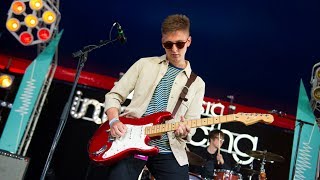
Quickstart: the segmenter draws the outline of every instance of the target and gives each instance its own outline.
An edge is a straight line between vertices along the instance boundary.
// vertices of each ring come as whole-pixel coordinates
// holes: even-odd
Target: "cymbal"
[[[285,159],[281,156],[270,152],[264,151],[250,151],[252,150],[245,152],[250,156],[256,158],[254,159],[264,160],[268,162],[273,162],[271,161],[278,162],[283,162]]]
[[[201,157],[198,155],[189,151],[186,151],[188,159],[190,165],[201,166],[203,166],[205,164],[205,160]]]
[[[251,175],[259,174],[259,171],[252,169],[246,168],[242,168],[241,167],[240,172],[244,174]]]

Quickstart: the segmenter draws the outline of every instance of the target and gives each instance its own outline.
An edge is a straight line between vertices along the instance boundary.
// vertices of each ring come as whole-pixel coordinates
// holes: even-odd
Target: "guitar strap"
[[[188,90],[190,86],[195,80],[197,76],[195,73],[191,72],[190,78],[187,80],[186,84],[182,90],[182,92],[180,94],[179,98],[175,107],[172,113],[172,117],[174,117],[182,102],[183,101],[188,101],[188,98],[187,100],[186,96],[188,92]]]

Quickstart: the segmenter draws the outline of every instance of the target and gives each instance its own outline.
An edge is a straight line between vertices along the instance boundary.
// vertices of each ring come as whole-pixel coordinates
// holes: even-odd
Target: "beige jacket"
[[[144,114],[151,99],[154,91],[157,85],[165,74],[168,68],[169,61],[167,60],[165,55],[158,57],[154,57],[142,58],[132,65],[115,86],[111,90],[110,92],[105,95],[105,111],[112,107],[118,108],[120,113],[121,104],[125,101],[127,96],[134,90],[133,97],[129,105],[125,108],[124,113],[120,116],[139,118]],[[198,76],[189,88],[188,94],[186,95],[187,101],[183,101],[174,118],[166,123],[180,121],[180,117],[183,116],[187,119],[199,119],[201,115],[203,98],[204,98],[205,84],[203,80]],[[167,111],[172,112],[178,100],[179,96],[191,73],[191,69],[189,61],[187,61],[187,67],[177,75],[172,87],[168,102]],[[175,138],[174,133],[172,132],[168,132],[168,137],[172,151],[178,163],[182,166],[188,164],[187,156],[185,150],[186,144],[184,140]],[[190,142],[191,136],[196,132],[193,128],[187,138]]]

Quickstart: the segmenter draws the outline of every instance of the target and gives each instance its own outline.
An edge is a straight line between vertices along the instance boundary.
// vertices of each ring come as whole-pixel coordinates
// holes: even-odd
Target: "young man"
[[[127,126],[121,122],[120,116],[135,118],[139,122],[138,118],[146,116],[157,112],[166,111],[172,112],[179,98],[181,92],[191,74],[191,69],[190,62],[185,59],[185,55],[189,46],[191,45],[190,24],[188,17],[184,15],[177,14],[168,16],[162,24],[162,46],[166,53],[164,56],[142,58],[132,65],[115,86],[105,97],[105,105],[106,113],[108,117],[112,136],[118,139],[125,134],[127,130]],[[136,180],[145,164],[151,173],[157,180],[166,179],[188,179],[188,159],[185,151],[186,143],[196,131],[183,123],[173,132],[164,133],[159,140],[152,140],[149,145],[155,145],[159,147],[160,153],[155,156],[151,156],[147,159],[140,159],[133,156],[126,158],[109,167],[108,179],[121,179],[125,180],[132,179]],[[175,115],[171,120],[164,122],[169,123],[183,121],[186,119],[196,119],[200,118],[205,88],[205,82],[198,76],[188,89],[187,100],[183,101]],[[124,113],[120,115],[120,109],[121,105],[129,94],[134,90],[134,94],[130,104],[125,108]]]
[[[205,148],[202,148],[197,151],[195,151],[196,154],[203,158],[206,162],[203,167],[190,167],[190,170],[201,175],[202,178],[206,178],[211,179],[214,177],[214,173],[213,173],[215,169],[224,169],[229,170],[230,168],[230,159],[226,158],[227,157],[225,153],[221,152],[220,149],[223,144],[224,140],[224,134],[221,130],[215,129],[210,132],[208,136],[209,142],[209,146]]]

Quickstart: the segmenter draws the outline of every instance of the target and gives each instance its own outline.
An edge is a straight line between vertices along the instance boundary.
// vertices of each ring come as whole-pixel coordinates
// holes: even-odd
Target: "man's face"
[[[211,140],[213,145],[217,148],[220,148],[222,145],[224,141],[224,140],[221,136],[219,140],[219,136],[216,136]]]
[[[162,35],[162,45],[166,52],[167,59],[173,64],[175,64],[185,60],[185,55],[188,47],[190,46],[191,42],[191,37],[187,31],[183,31],[179,30],[178,31],[172,32],[167,33]]]

